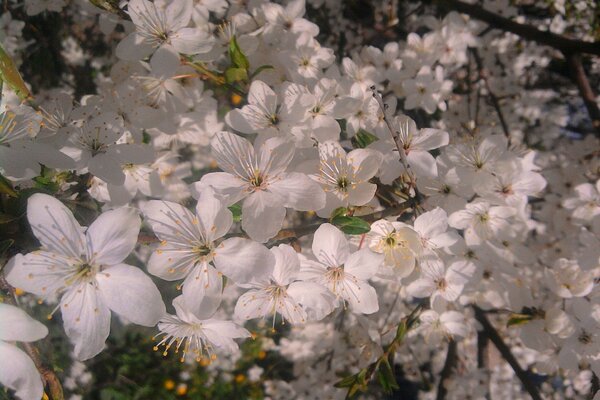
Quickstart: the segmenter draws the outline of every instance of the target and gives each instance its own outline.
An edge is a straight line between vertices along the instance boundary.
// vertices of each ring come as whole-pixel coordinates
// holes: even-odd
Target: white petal
[[[34,234],[44,248],[56,253],[71,257],[78,258],[83,254],[85,248],[85,244],[83,229],[75,219],[72,213],[65,205],[55,198],[44,194],[37,193],[29,197],[27,209],[27,217]]]
[[[263,290],[250,290],[239,297],[235,307],[234,313],[237,319],[248,320],[265,316],[271,313],[273,306],[271,297]]]
[[[28,315],[27,313],[18,307],[3,303],[0,303],[0,321],[2,321],[2,329],[0,329],[0,340],[9,341],[18,341],[29,342],[41,339],[48,334],[48,329],[42,324]]]
[[[170,36],[172,46],[173,46],[178,53],[195,55],[196,54],[209,52],[213,46],[213,40],[209,37],[201,30],[197,28],[182,28]]]
[[[3,360],[0,364],[0,383],[10,389],[15,390],[16,397],[22,400],[37,400],[42,398],[43,394],[43,384],[39,373],[30,357],[23,351],[13,345],[0,341],[0,359]]]
[[[108,183],[116,185],[123,185],[125,180],[125,175],[123,172],[121,165],[121,160],[114,154],[106,152],[108,153],[99,154],[90,159],[88,163],[88,169],[90,173]]]
[[[128,320],[136,324],[146,326],[153,326],[157,324],[161,317],[163,317],[166,311],[161,295],[156,286],[149,277],[138,268],[125,264],[119,264],[106,269],[96,275],[96,279],[100,294],[104,302],[111,310],[124,317]]]
[[[343,265],[347,260],[349,256],[349,247],[346,238],[341,230],[330,224],[325,223],[318,228],[314,235],[312,246],[312,250],[315,257],[322,263],[328,266],[335,267]]]
[[[214,261],[216,268],[229,278],[238,284],[248,284],[253,282],[260,281],[271,275],[274,267],[275,261],[274,257],[267,248],[257,243],[247,239],[239,238],[231,238],[222,242],[215,251]]]
[[[178,243],[185,247],[191,242],[198,240],[200,235],[196,226],[194,223],[195,217],[193,213],[181,205],[173,202],[152,200],[146,203],[143,209],[146,222],[148,222],[157,236],[162,240],[172,243]]]
[[[269,186],[269,190],[277,194],[281,197],[285,199],[285,206],[301,211],[321,210],[325,205],[326,196],[321,186],[304,174],[295,172],[280,174],[280,179]]]
[[[377,172],[382,162],[382,154],[375,150],[369,149],[356,149],[347,154],[348,163],[354,167],[356,179],[361,181],[365,181],[373,177]]]
[[[201,227],[205,236],[210,241],[224,236],[229,230],[233,222],[233,217],[231,212],[220,199],[215,197],[214,188],[208,187],[201,190],[196,208],[196,212],[198,216]]]
[[[282,244],[276,247],[272,247],[270,250],[275,259],[275,263],[273,273],[273,277],[276,283],[280,285],[286,285],[293,281],[300,269],[300,261],[296,252],[290,245]]]
[[[218,307],[221,301],[223,284],[223,280],[221,276],[214,267],[206,263],[199,263],[191,272],[183,283],[183,298],[186,309],[200,319],[208,318],[214,314]]]
[[[75,346],[74,352],[77,359],[81,361],[86,360],[93,357],[102,351],[110,331],[110,311],[104,302],[97,289],[92,283],[82,283],[71,288],[63,297],[61,301],[61,310],[66,334]]]
[[[263,243],[277,234],[281,228],[285,217],[286,211],[283,199],[274,193],[260,190],[248,196],[244,201],[242,208],[242,227],[247,234],[254,240]]]
[[[147,264],[148,272],[167,281],[172,281],[185,278],[197,261],[197,255],[192,252],[190,248],[173,246],[168,244],[160,246],[152,252]]]
[[[202,324],[204,333],[209,341],[216,347],[227,352],[233,352],[237,350],[238,346],[232,338],[243,338],[250,337],[250,333],[245,329],[230,321],[224,321],[214,320],[205,320]]]
[[[135,209],[127,207],[124,207],[102,213],[92,224],[86,232],[88,260],[93,260],[95,264],[113,265],[121,262],[132,252],[136,245],[141,224],[140,217]]]
[[[426,279],[418,279],[407,286],[406,291],[412,296],[420,298],[428,297],[435,291],[436,287],[434,282],[430,280]]]
[[[288,295],[290,296],[305,309],[308,318],[312,320],[320,320],[332,312],[336,304],[336,298],[326,287],[314,282],[297,281],[290,284],[287,290]]]
[[[371,314],[377,312],[379,309],[377,293],[374,288],[364,281],[357,280],[347,277],[343,283],[344,286],[342,294],[343,298],[350,304],[353,312],[365,314]]]
[[[72,265],[78,260],[70,259],[60,254],[40,250],[29,253],[25,256],[18,254],[9,261],[5,269],[6,279],[12,286],[41,297],[47,297],[51,298],[61,290],[65,285],[65,280],[67,276],[74,273],[76,268]]]
[[[364,248],[350,255],[347,260],[344,267],[344,271],[349,273],[361,280],[367,280],[374,276],[377,272],[383,261],[383,255],[374,253],[369,248]]]
[[[209,173],[203,176],[200,182],[193,183],[193,188],[196,193],[201,193],[205,187],[212,187],[219,196],[223,198],[226,206],[229,206],[239,201],[247,195],[246,188],[249,185],[237,176],[226,172],[216,172],[212,173]]]

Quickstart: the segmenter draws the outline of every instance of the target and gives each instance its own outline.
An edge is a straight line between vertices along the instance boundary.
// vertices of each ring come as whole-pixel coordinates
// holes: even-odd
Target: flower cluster
[[[103,10],[75,2],[26,0],[24,9],[0,16],[2,107],[0,114],[0,224],[7,227],[7,241],[0,241],[1,287],[9,295],[24,291],[33,311],[50,304],[49,320],[59,311],[75,362],[93,359],[105,349],[113,312],[122,322],[154,329],[153,344],[142,344],[168,357],[172,354],[190,370],[197,364],[217,370],[232,370],[245,340],[262,336],[266,348],[293,363],[290,380],[272,379],[258,366],[251,370],[253,379],[270,398],[334,398],[365,389],[376,373],[385,391],[397,389],[398,365],[405,381],[439,380],[439,390],[455,398],[505,398],[514,394],[515,374],[502,363],[483,362],[490,338],[541,382],[534,390],[549,393],[558,387],[567,398],[594,396],[600,374],[600,139],[575,127],[588,125],[573,94],[548,89],[536,79],[536,68],[550,64],[551,52],[457,12],[434,13],[426,1],[402,19],[387,18],[386,33],[401,24],[405,34],[378,47],[364,44],[371,31],[341,12],[337,1],[252,1],[134,0],[104,3]],[[109,50],[102,56],[87,55],[78,43],[64,40],[62,54],[69,66],[94,65],[94,94],[63,87],[29,90],[17,70],[29,46],[22,33],[26,16],[61,11],[77,22],[94,21],[95,36]],[[0,303],[0,359],[14,359],[14,365],[0,364],[0,382],[22,399],[41,399],[45,384],[28,355],[11,343],[41,340],[49,330],[16,306]],[[526,21],[508,1],[484,1],[482,9],[562,33],[570,17],[564,2],[549,2],[556,15],[549,21]],[[318,25],[309,20],[310,11],[321,6],[327,18]],[[589,5],[577,6],[583,16],[571,25],[584,31]],[[14,198],[23,202],[12,218]],[[588,68],[600,72],[597,56]],[[460,2],[466,11],[480,6]],[[76,75],[65,74],[64,81],[76,81]]]

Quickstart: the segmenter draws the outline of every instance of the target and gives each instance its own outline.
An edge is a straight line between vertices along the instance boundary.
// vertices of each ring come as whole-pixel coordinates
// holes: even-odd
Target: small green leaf
[[[345,233],[351,235],[357,235],[367,233],[370,231],[370,224],[360,218],[356,217],[344,216],[337,216],[334,218],[332,218],[331,222],[338,227]]]
[[[240,222],[242,217],[242,208],[240,204],[238,203],[227,208],[232,212],[234,222]]]
[[[390,393],[394,390],[399,388],[391,365],[387,359],[383,359],[380,365],[382,365],[378,371],[378,378],[381,385],[385,392]]]
[[[241,81],[245,81],[248,80],[247,70],[243,68],[239,68],[229,67],[225,72],[225,76],[227,83],[233,83]]]
[[[533,316],[534,315],[513,313],[514,314],[511,314],[507,322],[507,327],[516,326],[522,325],[532,320],[535,317]]]
[[[235,36],[232,36],[230,41],[228,50],[231,62],[234,67],[242,69],[247,71],[250,66],[249,62],[247,58],[241,49],[238,44]]]
[[[332,211],[330,218],[330,220],[332,220],[337,217],[342,216],[347,216],[348,212],[348,209],[345,207],[338,207]]]
[[[145,130],[143,130],[142,135],[142,143],[147,144],[149,144],[151,141],[151,137],[149,133]]]
[[[31,94],[28,89],[13,61],[0,45],[0,80],[7,83],[10,88],[18,95],[21,100],[31,99]]]
[[[10,181],[0,174],[0,193],[6,194],[7,195],[11,197],[18,197],[18,193],[14,190]]]
[[[335,383],[333,387],[339,388],[343,388],[350,387],[356,383],[357,379],[356,375],[350,375]]]
[[[263,65],[259,67],[252,73],[250,78],[252,79],[258,75],[265,70],[271,69],[275,69],[274,68],[272,65]]]
[[[35,183],[35,187],[46,190],[52,192],[57,192],[59,188],[59,185],[48,176],[38,176],[32,179]]]
[[[372,143],[379,140],[378,137],[365,130],[361,128],[351,140],[352,143],[355,148],[365,148]]]

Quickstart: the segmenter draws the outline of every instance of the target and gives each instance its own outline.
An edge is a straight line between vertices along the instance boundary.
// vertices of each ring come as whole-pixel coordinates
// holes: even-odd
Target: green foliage
[[[379,140],[376,136],[369,132],[361,128],[351,140],[354,148],[365,148],[372,143]]]
[[[339,228],[345,233],[351,235],[358,235],[370,232],[370,224],[359,217],[339,215],[331,219],[331,222]]]
[[[0,44],[0,80],[8,85],[10,89],[14,91],[22,100],[30,99],[31,95],[20,74],[13,61]]]
[[[242,218],[242,209],[241,204],[237,203],[227,208],[232,212],[234,222],[240,222]]]

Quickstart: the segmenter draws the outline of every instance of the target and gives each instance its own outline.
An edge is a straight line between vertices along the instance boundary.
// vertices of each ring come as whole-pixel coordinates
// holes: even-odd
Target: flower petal
[[[62,202],[51,196],[39,193],[29,196],[27,208],[27,217],[34,234],[44,248],[52,252],[75,258],[79,258],[85,250],[83,229],[75,219],[72,213]]]
[[[141,221],[137,211],[135,209],[127,207],[124,207],[102,213],[92,224],[86,232],[88,260],[92,261],[97,264],[108,265],[112,265],[120,263],[132,252],[136,245],[140,229]]]
[[[128,320],[136,324],[146,326],[153,326],[157,324],[161,317],[167,312],[160,293],[158,289],[151,279],[138,268],[125,264],[119,264],[106,269],[96,275],[96,279],[100,295],[104,302],[111,310],[124,317]]]
[[[259,282],[272,274],[275,261],[273,254],[264,246],[250,240],[241,238],[229,238],[221,243],[215,251],[214,261],[216,268],[233,281],[238,284],[249,284],[253,282]]]
[[[81,361],[89,359],[100,353],[103,349],[110,330],[110,311],[103,300],[95,286],[89,283],[80,283],[79,285],[72,287],[63,297],[61,301],[61,310],[66,334],[75,346],[74,352],[77,359]]]
[[[335,267],[343,265],[347,260],[349,256],[349,248],[347,240],[341,230],[330,224],[324,223],[315,232],[312,245],[312,250],[315,257],[322,263],[330,267]]]
[[[27,313],[18,307],[3,303],[0,303],[0,319],[2,322],[2,328],[0,331],[0,340],[9,341],[18,341],[29,342],[41,339],[48,334],[48,329],[42,324],[28,315]]]
[[[10,389],[15,390],[16,397],[22,400],[41,399],[43,395],[43,385],[42,380],[38,371],[30,357],[23,351],[11,344],[0,341],[0,359],[4,361],[0,363],[0,383]]]

